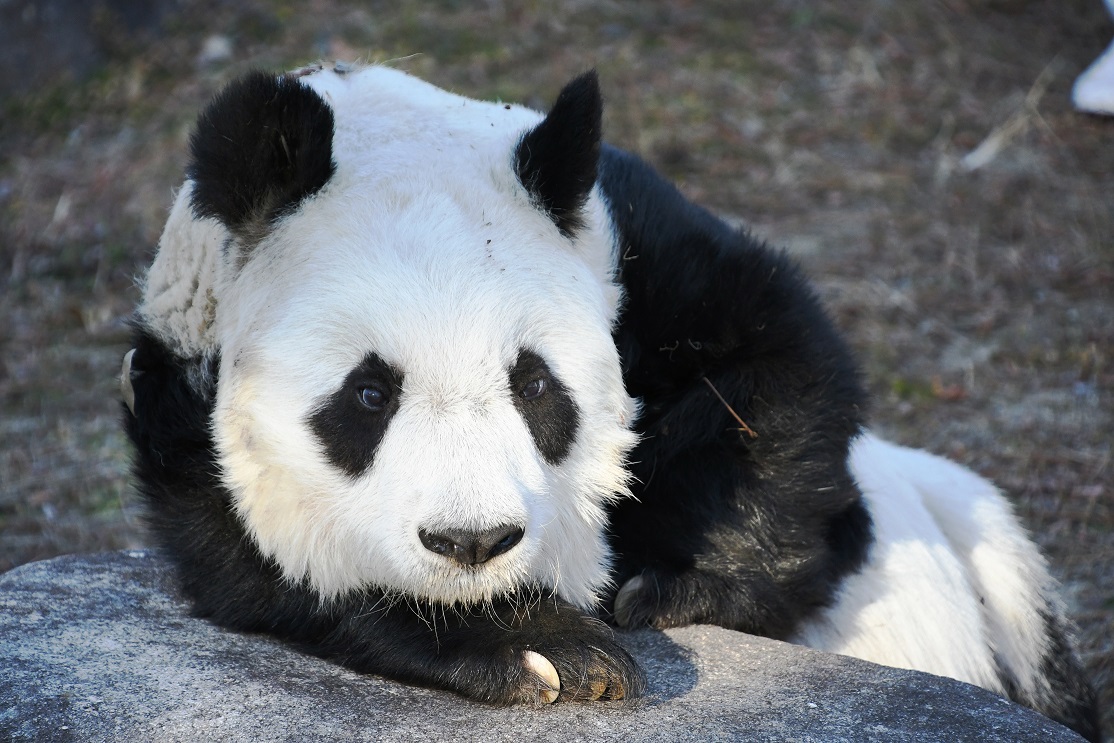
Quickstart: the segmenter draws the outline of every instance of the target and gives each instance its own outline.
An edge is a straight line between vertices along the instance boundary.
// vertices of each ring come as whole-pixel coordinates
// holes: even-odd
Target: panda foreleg
[[[178,559],[183,582],[199,613],[220,625],[238,631],[263,631],[295,644],[308,653],[339,662],[350,669],[415,684],[452,691],[482,702],[502,705],[548,703],[557,700],[614,700],[639,697],[645,685],[641,671],[607,626],[570,605],[534,591],[534,599],[522,602],[502,599],[483,606],[467,607],[426,604],[372,590],[360,591],[332,601],[323,601],[303,584],[292,585],[245,540],[214,545],[211,551]],[[222,563],[205,565],[210,560]]]
[[[335,628],[308,649],[313,653],[335,658],[350,668],[423,685],[451,690],[481,701],[498,704],[550,702],[556,700],[613,700],[638,697],[644,689],[644,679],[635,661],[618,642],[610,628],[566,603],[535,592],[535,598],[525,602],[502,599],[482,607],[465,608],[436,605],[416,607],[411,603],[400,603],[384,608],[366,608],[373,594],[350,600],[337,617]]]

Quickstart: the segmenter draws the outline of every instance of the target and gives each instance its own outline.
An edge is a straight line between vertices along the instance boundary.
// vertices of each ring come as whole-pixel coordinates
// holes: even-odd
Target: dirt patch
[[[532,2],[364,4],[358,11],[330,0],[316,0],[301,10],[292,3],[180,1],[129,26],[111,13],[127,4],[102,3],[79,40],[57,23],[37,26],[12,42],[33,48],[90,43],[92,61],[42,60],[32,88],[6,88],[0,115],[0,441],[0,569],[60,553],[145,544],[127,479],[127,454],[114,379],[127,342],[126,318],[137,297],[132,278],[148,263],[184,164],[187,136],[196,111],[221,84],[252,65],[282,70],[321,56],[386,60],[441,85],[476,97],[518,100],[543,108],[566,79],[588,67],[599,68],[606,97],[607,139],[645,155],[699,202],[752,225],[758,234],[798,254],[862,357],[874,397],[874,425],[892,438],[954,457],[1004,486],[1062,578],[1105,709],[1114,710],[1114,506],[1110,441],[1114,425],[1114,121],[1074,113],[1068,97],[1072,80],[1109,42],[1114,30],[1098,1],[961,0],[881,3],[721,2],[566,3],[556,12]],[[2,59],[12,75],[31,63],[15,52]]]

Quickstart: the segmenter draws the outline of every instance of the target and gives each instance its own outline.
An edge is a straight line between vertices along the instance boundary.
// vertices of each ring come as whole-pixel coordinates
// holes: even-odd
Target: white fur
[[[544,214],[533,208],[512,170],[513,148],[522,134],[542,119],[536,111],[463,99],[391,69],[373,67],[343,76],[326,70],[301,78],[332,106],[336,123],[333,151],[337,171],[325,188],[258,243],[243,268],[234,243],[221,255],[227,231],[210,221],[195,221],[185,205],[190,183],[180,193],[150,275],[141,311],[151,324],[184,351],[221,349],[221,362],[214,428],[224,480],[253,539],[290,580],[308,579],[324,598],[369,585],[432,600],[474,602],[531,580],[556,587],[560,597],[587,608],[607,580],[610,556],[604,536],[605,502],[626,492],[625,456],[635,439],[629,428],[636,407],[624,389],[611,332],[622,293],[611,275],[613,242],[597,193],[589,205],[589,225],[571,245]],[[401,402],[368,472],[353,480],[330,466],[306,419],[370,351],[404,372]],[[580,426],[571,452],[559,466],[550,466],[537,451],[508,390],[507,372],[523,347],[542,354],[580,408]],[[474,569],[463,569],[421,546],[418,529],[490,527],[508,523],[526,523],[525,536],[516,548]],[[218,303],[201,302],[211,286]]]
[[[178,193],[159,243],[157,254],[145,279],[141,284],[142,300],[137,312],[145,325],[166,339],[185,357],[206,355],[214,351],[218,343],[213,333],[213,327],[219,290],[217,283],[225,273],[218,269],[222,261],[221,248],[228,235],[224,227],[214,220],[193,220],[189,203],[193,183],[187,180]]]
[[[1046,640],[1040,609],[1046,607],[1052,584],[1045,562],[1017,522],[1008,503],[992,484],[961,466],[931,454],[894,445],[867,434],[856,442],[851,457],[851,468],[862,490],[873,520],[876,540],[863,571],[844,580],[834,605],[806,624],[791,641],[822,650],[854,656],[891,666],[921,670],[962,680],[1003,693],[994,654],[1032,699],[1047,698],[1049,692],[1039,668]]]

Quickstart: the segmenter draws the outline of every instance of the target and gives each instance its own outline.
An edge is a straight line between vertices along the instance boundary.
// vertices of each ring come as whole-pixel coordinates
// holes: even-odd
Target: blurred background
[[[384,2],[221,0],[5,0],[0,15],[0,570],[58,554],[141,546],[148,543],[130,481],[115,378],[128,345],[127,317],[137,299],[135,280],[149,262],[186,161],[188,135],[197,111],[221,85],[252,66],[281,71],[322,57],[387,63],[470,97],[509,100],[545,109],[567,79],[593,66],[605,90],[605,138],[647,158],[693,198],[799,256],[862,359],[874,398],[873,425],[889,437],[960,460],[1001,484],[1048,555],[1081,631],[1081,649],[1103,701],[1107,731],[1114,731],[1114,215],[1114,120],[1073,111],[1070,83],[1114,38],[1114,27],[1099,0],[873,0],[855,3],[792,0]]]

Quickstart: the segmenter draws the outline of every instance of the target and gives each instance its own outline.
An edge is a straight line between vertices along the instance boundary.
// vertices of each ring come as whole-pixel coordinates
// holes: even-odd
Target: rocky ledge
[[[559,703],[545,707],[492,708],[451,695],[358,674],[301,653],[268,637],[228,632],[193,617],[174,586],[168,564],[156,553],[134,551],[62,558],[25,565],[0,576],[0,739],[44,741],[407,741],[694,741],[981,741],[1078,741],[1078,736],[1038,714],[966,684],[921,673],[893,669],[709,626],[627,633],[622,636],[647,672],[650,693],[638,703]]]

